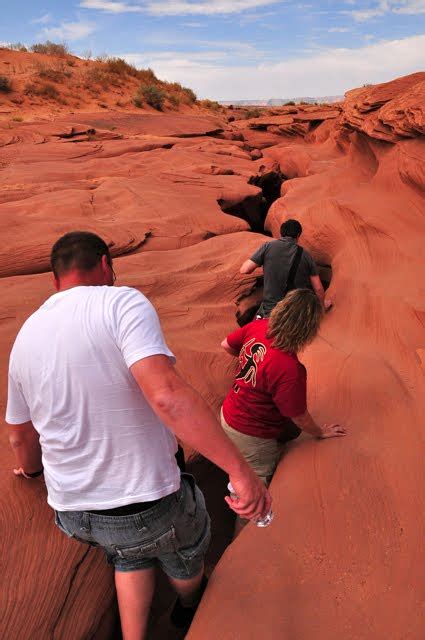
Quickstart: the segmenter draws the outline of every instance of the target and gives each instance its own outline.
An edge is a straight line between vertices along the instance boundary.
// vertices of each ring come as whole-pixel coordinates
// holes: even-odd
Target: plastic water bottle
[[[258,527],[264,528],[270,525],[273,520],[274,515],[272,510],[270,509],[268,513],[263,517],[254,518],[253,523]],[[230,496],[234,500],[238,500],[239,498],[235,491],[230,481],[227,486]]]

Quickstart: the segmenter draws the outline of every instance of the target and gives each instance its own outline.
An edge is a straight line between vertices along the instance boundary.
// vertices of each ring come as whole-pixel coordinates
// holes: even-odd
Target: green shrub
[[[36,43],[31,46],[30,50],[35,53],[38,53],[63,57],[67,56],[70,52],[68,45],[64,43],[62,44],[52,42],[48,40],[44,43]]]
[[[143,96],[145,102],[149,105],[158,110],[162,110],[166,97],[166,93],[162,89],[155,85],[148,85],[140,87],[140,88],[138,93],[139,97]]]
[[[143,104],[143,101],[140,95],[138,94],[136,94],[133,99],[133,104],[138,108],[142,108]]]
[[[8,93],[12,91],[12,87],[11,82],[7,77],[3,76],[0,75],[0,92],[4,93]]]
[[[287,102],[282,106],[295,106],[295,102],[293,101],[289,101]]]

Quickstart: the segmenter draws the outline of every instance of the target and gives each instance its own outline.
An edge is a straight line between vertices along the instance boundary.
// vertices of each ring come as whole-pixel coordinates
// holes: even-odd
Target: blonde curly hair
[[[273,338],[273,347],[282,350],[296,353],[313,340],[318,332],[323,315],[323,306],[316,294],[309,288],[291,290],[276,306],[271,313],[266,337]]]

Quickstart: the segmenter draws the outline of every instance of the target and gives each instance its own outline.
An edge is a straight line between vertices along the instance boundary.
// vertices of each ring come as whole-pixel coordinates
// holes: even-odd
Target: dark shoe
[[[189,628],[190,624],[191,624],[202,597],[208,583],[208,578],[204,575],[201,582],[200,589],[200,593],[199,600],[197,604],[191,607],[184,607],[181,603],[179,597],[175,604],[171,613],[170,619],[174,626],[180,629],[184,629]]]

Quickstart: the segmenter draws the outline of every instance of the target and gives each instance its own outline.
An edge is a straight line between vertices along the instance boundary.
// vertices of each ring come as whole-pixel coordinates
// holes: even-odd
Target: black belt
[[[112,516],[124,516],[133,515],[147,510],[159,503],[163,499],[162,498],[147,502],[136,503],[125,505],[118,507],[106,510],[91,510],[87,512],[95,515]]]

